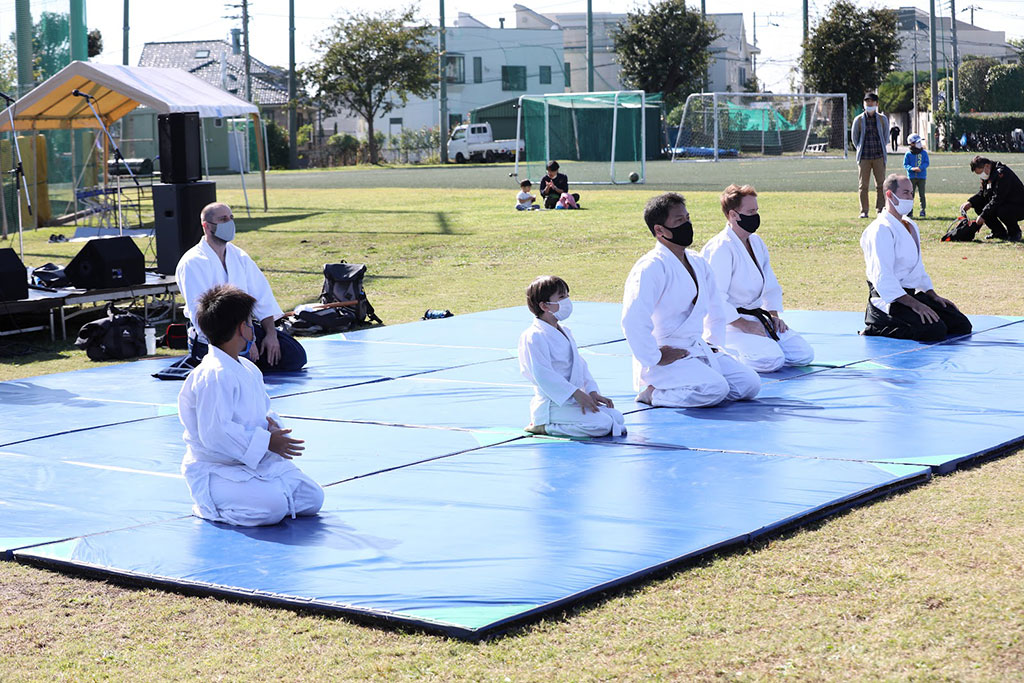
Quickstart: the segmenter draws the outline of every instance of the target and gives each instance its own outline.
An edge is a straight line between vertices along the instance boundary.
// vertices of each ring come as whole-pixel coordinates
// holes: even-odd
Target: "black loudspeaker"
[[[28,298],[28,281],[26,269],[14,249],[10,248],[2,248],[0,252],[0,301],[16,301]]]
[[[157,272],[168,275],[173,275],[180,257],[198,242],[203,235],[201,223],[201,211],[207,205],[216,201],[216,183],[209,181],[178,184],[157,184],[152,187],[157,258]]]
[[[145,258],[131,237],[117,237],[89,240],[85,245],[65,268],[65,273],[75,287],[86,289],[108,289],[145,284]]]
[[[197,112],[185,112],[158,115],[159,158],[161,173],[161,181],[165,183],[184,183],[201,179],[201,143],[200,120]]]

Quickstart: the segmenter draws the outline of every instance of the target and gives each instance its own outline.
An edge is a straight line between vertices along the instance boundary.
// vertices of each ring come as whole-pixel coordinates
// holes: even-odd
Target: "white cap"
[[[913,144],[921,142],[922,138],[919,134],[915,133],[908,136],[908,143]]]

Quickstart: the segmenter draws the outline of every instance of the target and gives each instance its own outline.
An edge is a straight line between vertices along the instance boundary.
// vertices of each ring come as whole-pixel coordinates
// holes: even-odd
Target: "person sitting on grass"
[[[552,160],[546,166],[547,174],[541,178],[540,185],[540,193],[544,200],[544,205],[546,209],[555,209],[557,206],[563,194],[569,194],[569,186],[567,176],[559,172],[560,167],[557,161]],[[572,193],[571,196],[574,202],[578,203],[580,197],[578,193]]]
[[[527,306],[535,316],[533,324],[522,333],[519,342],[519,360],[521,372],[535,387],[535,394],[531,404],[531,423],[526,430],[536,434],[577,437],[617,436],[625,433],[623,415],[614,408],[613,401],[601,395],[584,359],[580,355],[571,331],[560,323],[568,318],[572,310],[568,285],[560,277],[542,276],[534,280],[527,288]]]
[[[535,204],[537,198],[530,193],[532,186],[531,180],[525,179],[520,184],[520,191],[517,196],[516,210],[522,211],[539,209],[540,207]]]
[[[178,397],[179,418],[185,429],[183,436],[186,446],[181,468],[194,502],[193,514],[204,519],[241,526],[275,525],[287,516],[314,515],[320,510],[324,497],[323,488],[297,468],[291,459],[302,454],[304,441],[290,437],[291,430],[281,428],[278,417],[271,410],[261,371],[245,357],[255,340],[255,331],[251,322],[255,299],[235,286],[224,284],[215,286],[199,297],[194,313],[197,324],[210,342],[209,351],[184,382]]]
[[[888,207],[863,232],[860,242],[864,255],[869,291],[863,334],[921,341],[941,341],[949,335],[964,335],[972,332],[972,324],[953,302],[938,295],[922,263],[920,234],[917,224],[907,216],[913,208],[911,181],[905,176],[891,173],[882,183]]]

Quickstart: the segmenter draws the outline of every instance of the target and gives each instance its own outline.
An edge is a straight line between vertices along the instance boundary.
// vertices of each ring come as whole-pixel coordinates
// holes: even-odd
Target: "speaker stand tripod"
[[[17,204],[19,244],[19,251],[22,262],[24,261],[23,226],[21,203],[18,196],[19,192],[23,190],[25,202],[30,216],[32,216],[32,206],[28,191],[27,185],[24,181],[24,171],[12,112],[15,100],[5,93],[0,92],[0,96],[8,103],[7,111],[11,129],[12,145],[15,154],[14,158],[16,162],[14,168],[8,172],[14,175],[15,185],[15,200]],[[5,213],[4,218],[6,221],[6,207],[4,207]]]

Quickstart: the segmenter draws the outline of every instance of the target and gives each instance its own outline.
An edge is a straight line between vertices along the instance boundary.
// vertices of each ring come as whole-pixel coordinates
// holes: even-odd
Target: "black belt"
[[[779,337],[776,331],[775,323],[770,313],[762,308],[749,309],[737,307],[737,312],[744,315],[749,315],[755,317],[763,326],[769,337],[776,341],[779,341]]]

